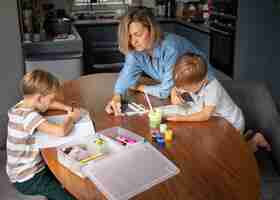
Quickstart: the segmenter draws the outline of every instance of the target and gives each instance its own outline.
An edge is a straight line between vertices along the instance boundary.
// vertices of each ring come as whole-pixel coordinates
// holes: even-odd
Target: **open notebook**
[[[168,105],[157,107],[156,109],[160,110],[163,116],[165,117],[177,115],[189,115],[191,113],[191,109],[190,105],[186,104],[182,105]]]

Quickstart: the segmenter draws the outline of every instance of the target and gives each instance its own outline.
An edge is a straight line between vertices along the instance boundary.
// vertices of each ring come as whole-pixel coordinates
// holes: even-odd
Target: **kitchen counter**
[[[22,47],[23,45],[23,51],[26,58],[34,57],[43,56],[50,54],[67,54],[72,53],[70,54],[76,53],[80,53],[80,55],[83,51],[83,44],[82,39],[74,26],[72,26],[72,34],[66,39],[55,39],[36,42],[23,42]]]
[[[69,80],[79,78],[83,73],[83,43],[82,39],[74,26],[72,26],[72,34],[65,39],[51,39],[43,41],[35,42],[23,43],[23,49],[25,60],[25,72],[29,72],[36,69],[40,69],[51,72],[59,78],[59,80]]]
[[[189,22],[183,19],[177,18],[168,18],[162,17],[156,19],[161,23],[175,23],[194,29],[203,33],[208,34],[210,33],[209,25],[202,23],[195,23]],[[115,19],[90,19],[86,20],[76,20],[74,23],[74,25],[79,26],[84,26],[99,25],[103,25],[118,24],[119,22],[119,20]]]

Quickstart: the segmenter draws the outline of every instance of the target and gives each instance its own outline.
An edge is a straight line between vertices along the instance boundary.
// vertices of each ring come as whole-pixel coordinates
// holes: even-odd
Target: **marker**
[[[139,109],[139,111],[144,111],[145,112],[146,111],[145,107],[138,104],[134,102],[130,103]]]
[[[173,137],[173,131],[171,130],[166,130],[164,134],[165,140],[168,141],[172,141]]]
[[[150,101],[149,97],[145,92],[144,94],[145,98],[147,102],[151,112],[152,110],[153,112],[153,108]]]
[[[137,141],[128,137],[119,135],[119,136],[116,137],[116,141],[117,139],[120,143],[121,142],[128,144],[135,144],[136,142]]]
[[[94,155],[93,155],[87,158],[80,161],[79,162],[83,164],[84,164],[92,160],[94,160],[104,155],[105,154],[99,153]]]
[[[132,104],[128,104],[128,108],[129,108],[135,112],[139,112],[138,108],[136,107]]]

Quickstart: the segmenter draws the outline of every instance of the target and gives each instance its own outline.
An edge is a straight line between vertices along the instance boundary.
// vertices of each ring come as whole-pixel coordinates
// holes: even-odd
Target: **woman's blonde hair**
[[[198,83],[205,79],[208,70],[206,61],[205,60],[202,56],[192,53],[186,53],[179,57],[176,63],[174,68],[173,77],[175,84],[176,87],[183,87],[188,84]]]
[[[151,11],[147,8],[143,7],[138,7],[130,10],[121,18],[120,23],[118,29],[118,39],[119,49],[122,53],[126,55],[128,52],[134,49],[131,45],[130,42],[129,30],[129,26],[132,22],[136,22],[140,23],[149,30],[151,38],[151,44],[152,46],[156,43],[161,41],[162,37],[162,33],[159,25],[156,21],[154,16]]]
[[[47,95],[51,93],[56,92],[59,90],[60,86],[59,80],[53,75],[51,73],[41,70],[34,70],[30,72],[26,74],[25,74],[21,82],[21,90],[24,96],[25,95],[31,95],[36,94]]]

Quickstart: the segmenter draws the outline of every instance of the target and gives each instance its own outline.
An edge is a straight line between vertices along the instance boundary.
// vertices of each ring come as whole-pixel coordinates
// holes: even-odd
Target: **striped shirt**
[[[8,124],[7,149],[7,163],[6,167],[7,173],[11,182],[22,182],[26,181],[30,179],[37,173],[44,169],[45,165],[40,154],[39,149],[34,148],[33,145],[35,141],[34,134],[36,129],[40,124],[46,120],[36,111],[32,109],[28,108],[21,108],[17,105],[8,110],[9,121]]]

